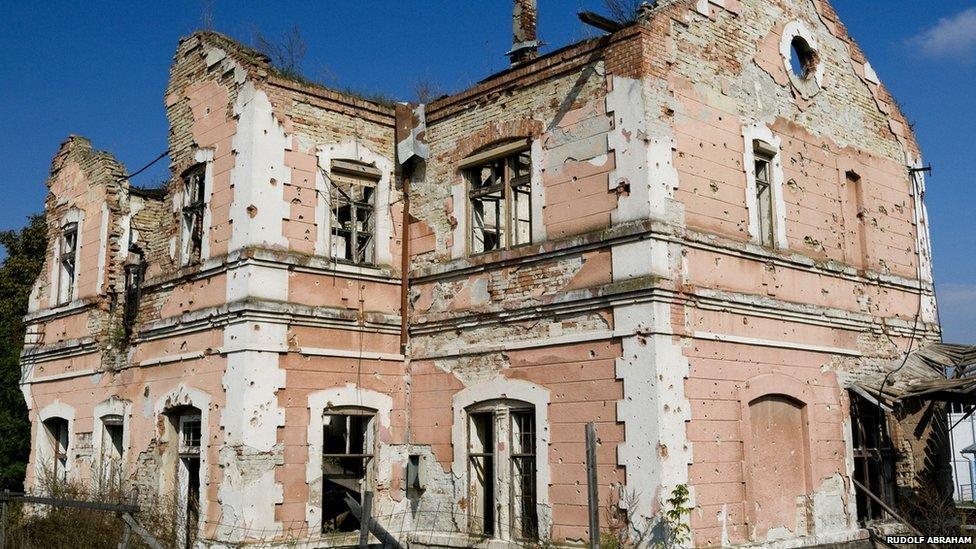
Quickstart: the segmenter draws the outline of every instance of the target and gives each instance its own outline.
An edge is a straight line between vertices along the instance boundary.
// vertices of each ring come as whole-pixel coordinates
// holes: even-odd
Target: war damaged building
[[[302,540],[318,547],[347,542],[359,526],[346,501],[372,494],[372,516],[405,545],[448,546],[582,543],[588,538],[584,424],[596,423],[600,519],[605,532],[647,544],[657,533],[647,531],[676,486],[689,487],[693,543],[700,545],[811,545],[865,541],[867,524],[886,519],[918,488],[941,487],[944,461],[931,441],[944,422],[919,395],[919,376],[940,396],[951,393],[915,354],[910,368],[897,369],[905,351],[939,341],[919,148],[904,115],[826,0],[661,0],[624,26],[587,15],[607,33],[539,56],[534,0],[516,0],[511,67],[455,94],[424,104],[380,104],[282,75],[265,57],[217,33],[199,32],[179,42],[165,95],[171,181],[152,191],[131,185],[125,167],[78,136],[65,141],[53,160],[45,207],[50,241],[46,265],[32,294],[22,384],[34,428],[29,483],[37,488],[44,474],[93,482],[111,475],[177,507],[181,531],[201,544]]]

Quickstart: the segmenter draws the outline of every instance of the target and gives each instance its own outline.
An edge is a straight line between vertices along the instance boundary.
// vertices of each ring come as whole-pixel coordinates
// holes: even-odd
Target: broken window
[[[76,266],[78,246],[78,223],[68,223],[62,229],[61,236],[59,258],[60,272],[58,292],[58,303],[65,303],[70,302],[73,298],[76,276]]]
[[[519,539],[537,539],[536,494],[536,479],[535,418],[534,410],[512,410],[511,415],[511,459],[513,535]]]
[[[49,464],[51,469],[52,479],[65,480],[67,476],[69,433],[69,425],[68,420],[60,417],[55,417],[45,420],[43,423],[48,440],[48,444],[51,451],[51,455],[52,463]]]
[[[356,264],[371,264],[373,260],[373,252],[375,237],[375,225],[374,214],[376,189],[381,173],[375,167],[357,162],[337,160],[333,162],[330,178],[332,183],[331,206],[331,252],[335,259]]]
[[[537,468],[535,410],[531,405],[512,401],[498,401],[474,406],[468,413],[468,468],[469,528],[474,533],[505,539],[535,540],[538,536],[537,501]]]
[[[112,481],[120,478],[120,471],[123,462],[124,448],[123,444],[124,424],[122,415],[105,415],[101,419],[103,425],[101,446],[103,469],[105,476],[105,480]]]
[[[368,490],[372,483],[371,471],[374,452],[374,413],[368,410],[352,409],[328,410],[323,416],[323,435],[322,486],[323,508],[322,528],[324,532],[349,532],[358,530],[359,522],[351,512],[346,500],[347,495],[362,505],[364,491]]]
[[[886,417],[878,406],[855,393],[850,392],[854,467],[854,478],[889,507],[894,508],[896,484],[895,475],[895,453],[890,436]],[[884,510],[859,487],[856,491],[857,517],[861,524],[886,518]]]
[[[200,263],[202,255],[202,246],[204,235],[204,213],[206,201],[205,180],[206,164],[200,163],[190,168],[183,174],[182,241],[182,266]]]
[[[760,244],[770,247],[774,246],[775,236],[774,219],[772,166],[774,157],[774,153],[758,140],[754,145],[755,153],[755,163],[754,167],[756,194],[756,203],[758,211],[758,235]]]
[[[200,473],[202,434],[201,414],[193,412],[185,412],[177,416],[178,461],[177,466],[177,508],[179,513],[178,520],[178,539],[184,540],[184,546],[190,546],[193,536],[197,529],[199,517],[200,497]]]
[[[142,250],[137,246],[133,244],[130,249],[125,265],[125,298],[123,322],[127,341],[131,336],[138,312],[141,298],[141,288],[145,270],[144,260]]]
[[[532,231],[531,156],[523,141],[515,144],[520,150],[510,153],[511,144],[489,152],[476,155],[463,163],[469,186],[469,194],[471,229],[471,249],[473,253],[481,253],[528,244],[532,242]]]

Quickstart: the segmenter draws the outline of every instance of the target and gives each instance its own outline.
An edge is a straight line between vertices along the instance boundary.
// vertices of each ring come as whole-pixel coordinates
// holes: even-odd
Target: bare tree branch
[[[280,41],[271,40],[257,30],[255,34],[255,47],[269,57],[276,69],[286,77],[300,78],[302,62],[307,51],[306,43],[298,27],[294,27],[285,34]]]

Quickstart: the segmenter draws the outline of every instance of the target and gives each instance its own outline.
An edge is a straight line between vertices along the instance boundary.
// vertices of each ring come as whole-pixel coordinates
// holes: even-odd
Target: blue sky
[[[49,159],[70,132],[90,137],[97,148],[111,151],[133,171],[165,150],[167,129],[162,100],[169,66],[178,38],[200,27],[205,4],[210,4],[214,29],[251,43],[257,31],[273,39],[298,26],[309,48],[303,62],[306,75],[331,84],[410,100],[419,79],[436,82],[449,91],[457,90],[506,65],[504,54],[510,42],[510,1],[478,2],[441,0],[273,2],[216,0],[163,2],[89,3],[49,1],[42,4],[5,2],[0,5],[2,66],[0,85],[0,163],[2,167],[0,229],[20,227],[30,213],[42,210]],[[928,183],[927,203],[931,220],[940,313],[947,341],[976,343],[976,244],[972,232],[976,195],[972,187],[976,150],[971,134],[976,124],[972,90],[976,89],[976,0],[941,2],[910,0],[834,0],[834,6],[914,125],[927,160],[936,168]],[[575,17],[579,9],[601,10],[602,0],[540,0],[540,37],[552,48],[592,35]],[[166,162],[161,162],[135,180],[137,184],[150,185],[166,177]]]

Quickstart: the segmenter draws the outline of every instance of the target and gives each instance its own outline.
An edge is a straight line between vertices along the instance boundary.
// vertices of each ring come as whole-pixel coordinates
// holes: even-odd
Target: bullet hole
[[[274,177],[270,178],[270,183],[272,186],[276,186],[277,185],[277,181],[276,178],[272,178]]]
[[[248,206],[246,210],[248,215],[250,218],[254,218],[256,215],[258,210],[257,207],[252,204],[252,205]]]

